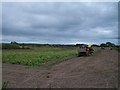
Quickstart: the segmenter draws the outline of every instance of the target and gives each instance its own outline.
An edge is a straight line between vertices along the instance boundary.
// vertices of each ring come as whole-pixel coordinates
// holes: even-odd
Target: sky
[[[118,44],[118,3],[116,2],[65,2],[15,2],[5,2],[3,3],[2,4],[2,42],[8,42],[15,41],[21,43],[30,43],[51,44],[76,44],[80,43],[93,44],[97,44],[104,43],[108,41],[112,42],[113,43]]]

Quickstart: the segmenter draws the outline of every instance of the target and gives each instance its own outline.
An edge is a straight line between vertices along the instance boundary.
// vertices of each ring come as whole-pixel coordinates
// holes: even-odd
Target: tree
[[[110,42],[106,42],[106,44],[108,47],[112,47],[116,45],[115,44]]]
[[[104,47],[108,46],[104,43],[100,44],[100,47]]]
[[[91,45],[94,47],[99,47],[99,45],[95,44]]]
[[[10,43],[12,44],[18,44],[18,43],[14,41],[12,42]]]

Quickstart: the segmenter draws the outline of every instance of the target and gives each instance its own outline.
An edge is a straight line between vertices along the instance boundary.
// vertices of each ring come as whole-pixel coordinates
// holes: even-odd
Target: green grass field
[[[26,50],[22,49],[24,50],[3,50],[2,55],[2,62],[5,63],[19,64],[31,66],[37,66],[50,65],[54,63],[60,62],[61,61],[65,59],[71,58],[72,57],[76,57],[77,55],[77,51],[75,47],[69,47],[65,48],[57,47],[43,46],[41,47],[33,47],[30,49]]]

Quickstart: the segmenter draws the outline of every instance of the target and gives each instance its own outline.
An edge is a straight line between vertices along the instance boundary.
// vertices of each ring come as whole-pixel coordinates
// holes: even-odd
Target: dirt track
[[[18,65],[7,64],[3,64],[3,83],[4,81],[8,81],[10,82],[8,86],[8,87],[17,88],[25,88],[23,87],[30,88],[53,88],[114,88],[118,86],[118,52],[114,50],[110,50],[106,49],[108,50],[103,50],[98,53],[94,54],[93,56],[87,57],[79,57],[62,62],[51,67],[45,68],[41,67],[33,68],[27,68],[26,66]]]

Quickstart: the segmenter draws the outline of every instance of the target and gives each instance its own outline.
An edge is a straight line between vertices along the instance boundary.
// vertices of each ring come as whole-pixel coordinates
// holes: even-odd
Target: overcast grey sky
[[[88,43],[94,44],[93,43],[99,44],[105,42],[110,41],[116,44],[118,43],[118,3],[116,2],[99,2],[92,2],[86,3],[87,2],[68,3],[62,2],[54,3],[50,2],[42,3],[44,2],[34,3],[30,2],[28,3],[22,2],[16,3],[10,2],[2,3],[2,37],[3,35],[2,41],[5,42],[9,42],[14,41],[22,43],[22,42],[27,43],[37,43],[64,44]]]

